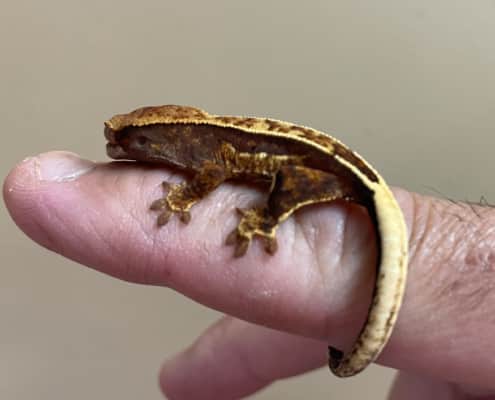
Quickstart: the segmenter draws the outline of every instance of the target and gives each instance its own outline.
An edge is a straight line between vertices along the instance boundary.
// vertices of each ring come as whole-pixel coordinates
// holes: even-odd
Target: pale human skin
[[[13,219],[28,236],[49,249],[97,270],[127,281],[167,286],[207,306],[229,314],[207,330],[190,348],[164,364],[160,376],[160,384],[168,399],[231,399],[247,396],[279,379],[296,375],[326,365],[326,343],[346,348],[357,334],[367,309],[374,272],[375,241],[368,217],[360,210],[342,203],[309,207],[282,224],[278,233],[279,249],[274,256],[267,255],[256,240],[243,258],[232,259],[232,248],[223,245],[224,238],[237,222],[235,207],[252,204],[260,196],[252,187],[224,184],[192,209],[192,219],[186,230],[176,217],[158,231],[147,205],[161,195],[161,181],[181,179],[166,168],[151,168],[137,165],[93,164],[70,153],[52,152],[27,159],[14,168],[4,182],[4,199]],[[393,336],[377,362],[401,370],[388,399],[494,399],[495,309],[495,210],[422,196],[394,188],[394,193],[403,211],[409,231],[410,266],[405,300]],[[76,202],[87,214],[73,213],[73,206]]]

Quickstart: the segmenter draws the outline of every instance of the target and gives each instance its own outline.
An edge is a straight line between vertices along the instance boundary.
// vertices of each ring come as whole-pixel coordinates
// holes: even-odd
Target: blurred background
[[[412,2],[389,0],[364,1],[334,0],[308,1],[249,1],[87,0],[83,2],[66,0],[2,0],[0,11],[0,105],[2,113],[0,172],[3,178],[13,165],[27,156],[54,149],[71,150],[91,159],[106,160],[102,131],[103,121],[112,115],[146,105],[173,103],[195,105],[217,114],[268,116],[303,124],[331,133],[365,156],[394,185],[432,195],[472,201],[495,201],[495,190],[492,184],[495,114],[495,1],[419,0]],[[147,287],[121,282],[80,266],[35,245],[16,228],[2,204],[0,216],[2,266],[0,270],[0,399],[162,399],[156,377],[162,360],[186,346],[219,315],[165,288]],[[375,366],[355,379],[341,380],[331,377],[326,369],[274,385],[252,398],[261,399],[342,398],[384,399],[393,377],[392,371]]]

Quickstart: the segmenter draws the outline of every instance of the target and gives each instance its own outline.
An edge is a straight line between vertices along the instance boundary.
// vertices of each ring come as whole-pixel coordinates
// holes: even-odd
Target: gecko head
[[[159,146],[153,141],[150,133],[138,128],[130,127],[120,130],[114,130],[110,125],[106,123],[104,132],[105,136],[108,141],[106,148],[108,156],[114,159],[124,159],[142,161],[150,161],[158,155]]]

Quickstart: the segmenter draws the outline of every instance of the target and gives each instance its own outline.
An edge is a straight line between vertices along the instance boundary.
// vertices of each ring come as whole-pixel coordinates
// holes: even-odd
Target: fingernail
[[[41,154],[33,159],[39,179],[44,181],[59,182],[73,181],[91,170],[95,167],[95,163],[81,158],[76,154],[64,151],[56,151],[52,152]]]

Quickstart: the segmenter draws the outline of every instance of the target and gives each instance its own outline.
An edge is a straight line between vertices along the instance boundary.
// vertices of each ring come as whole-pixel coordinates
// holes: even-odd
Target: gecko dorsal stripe
[[[160,106],[143,107],[126,114],[119,114],[104,123],[109,132],[118,132],[130,127],[135,127],[165,124],[203,124],[221,127],[232,128],[256,135],[276,136],[291,139],[318,147],[326,154],[338,154],[359,167],[360,171],[373,181],[377,180],[376,173],[364,160],[333,137],[308,127],[304,127],[286,122],[267,118],[224,116],[211,115],[204,111],[196,108],[185,106],[168,105]]]
[[[165,198],[153,202],[152,209],[159,212],[158,224],[163,225],[176,213],[183,222],[188,222],[192,206],[227,179],[253,179],[271,182],[268,203],[262,206],[243,211],[238,227],[227,237],[227,244],[235,246],[235,256],[242,256],[247,251],[253,237],[258,236],[264,241],[266,251],[272,254],[277,250],[276,228],[296,210],[309,204],[340,199],[356,202],[366,207],[374,224],[378,240],[379,255],[374,293],[366,322],[350,352],[344,355],[338,350],[330,348],[330,368],[337,376],[351,376],[362,370],[377,357],[389,338],[398,314],[405,286],[407,262],[407,237],[405,224],[400,208],[384,180],[366,161],[335,138],[313,129],[286,122],[264,118],[247,117],[215,116],[193,107],[169,105],[141,108],[127,114],[116,115],[105,123],[105,135],[108,140],[107,151],[111,157],[164,163],[184,169],[194,175],[191,182],[180,185],[167,185],[169,191]]]

